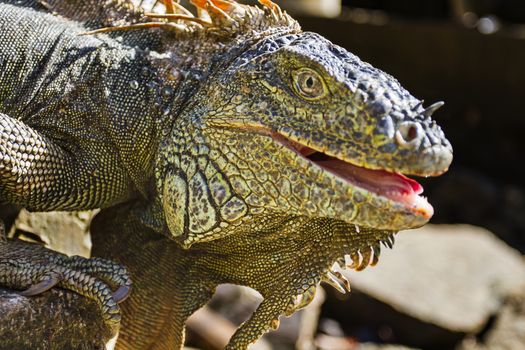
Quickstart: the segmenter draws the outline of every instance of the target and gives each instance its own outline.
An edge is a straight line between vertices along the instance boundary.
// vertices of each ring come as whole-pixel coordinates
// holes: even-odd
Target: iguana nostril
[[[413,140],[417,137],[417,131],[416,127],[412,125],[413,126],[409,126],[408,128],[406,137],[404,137],[407,142],[411,142]]]
[[[399,125],[398,129],[395,134],[396,140],[399,145],[403,147],[411,148],[415,148],[419,146],[421,140],[424,132],[420,124],[413,122],[404,122]]]

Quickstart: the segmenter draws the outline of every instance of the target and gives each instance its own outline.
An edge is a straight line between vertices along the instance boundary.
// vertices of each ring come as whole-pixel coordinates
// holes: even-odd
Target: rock
[[[521,288],[512,293],[505,301],[499,313],[495,318],[491,325],[481,337],[471,337],[463,342],[458,348],[458,350],[498,350],[525,349],[525,289]]]
[[[221,284],[217,289],[209,304],[195,313],[189,318],[187,323],[191,344],[208,349],[222,349],[237,327],[243,322],[250,317],[262,300],[262,296],[251,288],[229,284]],[[316,349],[316,333],[318,326],[318,322],[325,295],[323,288],[319,287],[313,300],[307,307],[296,312],[290,317],[283,316],[279,317],[280,324],[278,329],[269,331],[260,339],[249,348],[253,349],[286,349],[309,350]]]
[[[203,347],[207,349],[219,350],[224,348],[235,331],[237,327],[234,324],[218,313],[206,306],[197,311],[188,319],[187,323],[188,331],[192,333],[192,338],[198,338],[200,344],[204,345]],[[263,339],[261,339],[251,346],[251,350],[272,350],[271,346]]]
[[[346,272],[353,287],[353,292],[345,295],[329,290],[323,315],[339,320],[346,334],[362,342],[374,342],[404,344],[408,346],[430,349],[456,348],[466,337],[484,338],[503,311],[506,298],[516,290],[525,290],[525,269],[523,257],[516,251],[507,246],[486,230],[466,225],[428,226],[418,230],[403,232],[397,236],[397,243],[392,251],[384,249],[378,266],[368,268],[362,272]]]
[[[68,255],[78,255],[88,257],[91,249],[91,243],[88,232],[90,222],[96,211],[70,212],[32,213],[22,210],[15,222],[16,229],[25,231],[36,234],[52,249]]]
[[[428,225],[421,229],[403,232],[396,236],[397,241],[392,251],[384,250],[378,266],[361,272],[350,271],[346,273],[355,288],[375,299],[389,305],[398,311],[409,316],[451,331],[474,334],[479,332],[485,325],[490,316],[498,312],[503,300],[512,290],[525,287],[525,265],[523,257],[517,252],[500,241],[487,230],[466,225],[436,226]]]
[[[344,337],[336,337],[324,334],[321,334],[317,336],[315,343],[317,349],[322,350],[355,350],[357,344],[353,339]]]
[[[66,350],[73,349],[84,350],[105,349],[105,345],[113,335],[111,330],[103,321],[97,304],[73,292],[63,290],[56,288],[35,297],[24,297],[15,292],[0,288],[0,350],[22,350],[26,349],[41,350]]]
[[[13,291],[0,288],[0,349],[12,350],[21,349],[105,349],[106,345],[113,335],[111,330],[103,321],[99,308],[95,302],[81,296],[75,292],[54,288],[36,297],[24,297]],[[15,228],[40,237],[50,248],[69,255],[76,255],[89,256],[89,251],[91,244],[89,239],[88,226],[94,212],[56,213],[32,213],[22,210],[15,222]]]

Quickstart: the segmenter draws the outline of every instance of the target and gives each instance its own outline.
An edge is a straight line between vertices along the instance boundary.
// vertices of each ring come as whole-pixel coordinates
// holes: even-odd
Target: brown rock
[[[483,335],[478,340],[473,337],[465,340],[457,350],[502,350],[525,349],[525,289],[521,288],[510,295],[505,301],[503,306],[491,325]]]
[[[429,225],[421,229],[403,232],[396,236],[397,243],[392,251],[384,250],[378,266],[358,273],[351,271],[347,272],[353,287],[377,300],[389,305],[400,312],[409,316],[454,332],[477,333],[483,328],[490,316],[498,312],[502,302],[511,291],[520,288],[525,288],[525,265],[523,256],[503,243],[487,230],[466,225],[445,225],[435,226]]]
[[[72,212],[31,213],[23,209],[15,222],[15,227],[21,230],[36,234],[52,249],[68,255],[72,255],[89,256],[91,245],[88,232],[90,222],[95,213],[94,211]]]
[[[72,349],[85,350],[105,349],[105,345],[112,336],[111,331],[102,320],[98,306],[93,302],[75,293],[58,289],[54,289],[36,297],[24,297],[12,291],[0,288],[0,350],[68,350]]]

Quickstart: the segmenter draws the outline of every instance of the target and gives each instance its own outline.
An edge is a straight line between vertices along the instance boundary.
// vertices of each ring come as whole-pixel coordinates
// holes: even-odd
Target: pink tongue
[[[315,162],[349,181],[356,183],[362,187],[373,192],[389,197],[393,194],[396,198],[400,195],[416,195],[423,192],[422,186],[417,182],[401,174],[393,173],[381,170],[373,170],[360,167],[332,158],[328,160],[320,160]]]
[[[356,166],[334,158],[324,160],[315,161],[315,163],[340,177],[361,187],[367,190],[388,198],[396,202],[401,203],[408,207],[412,211],[421,215],[427,219],[431,218],[433,214],[433,208],[424,197],[418,195],[423,192],[423,187],[417,182],[401,174],[391,173],[381,170],[372,170]]]
[[[414,193],[416,194],[420,194],[423,192],[423,188],[421,184],[414,180],[409,178],[402,174],[393,173],[388,175],[394,175],[400,178],[401,178],[401,180],[406,182],[411,186]]]

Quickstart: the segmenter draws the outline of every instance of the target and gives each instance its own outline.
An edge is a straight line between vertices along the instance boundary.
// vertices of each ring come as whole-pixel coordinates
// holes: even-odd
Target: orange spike
[[[232,7],[231,3],[226,1],[220,0],[209,0],[214,6],[224,11],[230,11]],[[206,6],[208,1],[206,0],[190,0],[192,4],[201,9],[206,9]]]
[[[177,2],[173,2],[173,0],[157,0],[161,3],[166,7],[166,13],[170,14],[168,7],[172,8],[173,12],[171,13],[182,13],[189,16],[192,16],[191,12],[189,11],[176,1]],[[170,3],[169,5],[166,3]]]
[[[175,12],[174,6],[173,4],[173,0],[163,0],[164,5],[165,5],[167,15],[168,14],[174,14]]]
[[[206,1],[207,0],[190,0],[191,4],[192,4],[196,7],[200,9],[205,9]]]
[[[270,0],[259,0],[259,3],[266,7],[272,11],[277,11],[279,8],[279,6]]]
[[[178,20],[183,20],[193,22],[195,22],[204,26],[210,26],[213,24],[211,23],[203,20],[199,18],[196,18],[192,16],[177,14],[161,14],[151,13],[147,13],[144,15],[150,18],[157,18],[168,19],[169,21]]]

